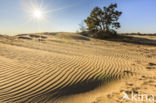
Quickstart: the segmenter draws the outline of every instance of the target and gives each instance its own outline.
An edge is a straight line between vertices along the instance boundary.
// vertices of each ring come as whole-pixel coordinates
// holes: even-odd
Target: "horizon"
[[[0,1],[0,5],[1,7],[0,11],[1,15],[0,20],[1,24],[0,25],[0,34],[8,34],[10,35],[28,33],[52,32],[75,32],[79,29],[79,25],[82,21],[88,17],[92,9],[96,6],[98,6],[102,8],[103,6],[107,6],[112,3],[117,3],[118,5],[118,10],[122,11],[123,13],[120,19],[119,20],[121,24],[121,28],[117,31],[120,33],[135,33],[139,32],[142,33],[151,34],[156,33],[156,29],[155,31],[156,26],[154,21],[156,21],[156,14],[154,14],[156,8],[154,5],[156,1],[152,0],[145,0],[139,1],[133,0],[129,1],[119,0],[121,1],[113,0],[106,0],[102,1],[96,0],[91,1],[89,0],[78,0],[80,1],[76,2],[73,0],[70,1],[66,0],[59,0],[54,2],[53,0],[15,0],[13,1],[7,0],[3,1]],[[42,15],[44,20],[38,20],[42,18]],[[33,11],[35,7],[36,11]]]

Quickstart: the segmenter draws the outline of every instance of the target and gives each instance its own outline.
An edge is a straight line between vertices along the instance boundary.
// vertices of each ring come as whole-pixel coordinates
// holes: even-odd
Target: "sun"
[[[26,8],[23,9],[27,12],[29,18],[28,22],[43,23],[47,22],[48,21],[49,13],[52,11],[47,9],[49,8],[45,5],[44,6],[44,2],[38,2],[38,0],[28,0],[29,2],[24,1],[26,0],[20,0],[23,1],[24,4],[27,4],[22,6]],[[39,1],[43,1],[45,0],[41,0]]]
[[[43,12],[40,10],[34,10],[33,13],[33,17],[37,19],[42,19],[43,16]]]

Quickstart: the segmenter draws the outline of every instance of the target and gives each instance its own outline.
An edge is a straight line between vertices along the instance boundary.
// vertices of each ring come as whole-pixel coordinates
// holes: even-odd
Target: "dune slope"
[[[12,37],[0,37],[0,102],[23,102],[21,103],[36,102],[41,103],[50,101],[55,98],[56,99],[60,97],[74,94],[86,92],[94,89],[107,82],[124,78],[128,76],[132,76],[140,73],[143,71],[144,67],[137,62],[142,61],[152,60],[153,58],[147,59],[145,55],[135,51],[125,50],[126,46],[119,43],[112,43],[114,42],[96,40],[84,37],[77,34],[67,33],[46,33],[41,36],[34,36],[40,34],[24,35],[20,35]],[[123,48],[120,47],[123,46]]]

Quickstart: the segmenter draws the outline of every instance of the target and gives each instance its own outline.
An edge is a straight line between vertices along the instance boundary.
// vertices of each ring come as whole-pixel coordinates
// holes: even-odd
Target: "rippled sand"
[[[125,82],[129,81],[130,83],[130,77],[134,77],[136,78],[131,80],[135,84],[137,77],[145,75],[148,69],[146,64],[156,62],[156,47],[116,42],[97,40],[81,36],[77,34],[71,33],[47,33],[43,34],[32,34],[13,36],[14,37],[2,36],[0,38],[0,102],[18,102],[27,103],[31,102],[38,103],[98,103],[104,103],[104,101],[115,100],[120,98],[120,93],[113,97],[113,93],[105,95],[106,93],[111,91],[105,90],[110,86],[110,90],[114,89],[113,84],[106,87],[104,86],[112,81],[117,82],[116,84],[123,84],[124,88],[126,88]],[[99,92],[104,89],[105,94]],[[121,90],[120,88],[116,88],[115,90]],[[154,73],[154,71],[151,72],[148,70],[149,73]],[[79,99],[84,97],[85,100]],[[110,100],[107,96],[110,95]],[[155,69],[155,63],[153,67]],[[151,68],[151,65],[147,66]]]

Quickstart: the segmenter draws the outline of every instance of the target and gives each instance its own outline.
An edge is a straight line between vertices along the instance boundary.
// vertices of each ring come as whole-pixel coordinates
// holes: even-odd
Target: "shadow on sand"
[[[124,35],[120,36],[122,35],[118,36],[115,38],[108,38],[103,40],[105,40],[117,42],[122,42],[136,44],[143,45],[147,45],[156,46],[156,40],[147,39],[145,38],[137,37],[123,36]]]
[[[90,41],[90,39],[84,36],[70,36],[73,38],[79,40]]]
[[[56,94],[53,96],[56,98],[60,98],[60,97],[72,95],[86,92],[90,91],[96,88],[100,87],[101,83],[101,81],[99,80],[93,80],[91,81],[85,81],[70,85],[67,86],[63,88],[58,90]]]

